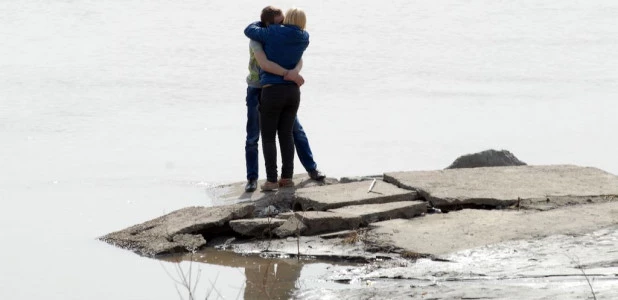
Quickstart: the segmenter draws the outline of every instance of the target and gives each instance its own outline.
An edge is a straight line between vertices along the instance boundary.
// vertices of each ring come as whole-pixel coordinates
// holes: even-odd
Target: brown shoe
[[[285,178],[281,178],[278,183],[278,186],[283,188],[292,187],[295,185],[292,179]]]
[[[276,182],[271,182],[267,181],[262,185],[261,186],[261,190],[264,191],[273,191],[278,189],[279,188],[279,184]]]

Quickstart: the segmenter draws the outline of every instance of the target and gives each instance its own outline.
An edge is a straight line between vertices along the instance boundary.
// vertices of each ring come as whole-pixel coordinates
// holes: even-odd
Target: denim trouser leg
[[[304,130],[302,126],[299,122],[298,118],[296,118],[294,123],[293,132],[293,136],[297,154],[302,164],[307,172],[309,172],[317,169],[317,165],[314,160],[311,149],[309,145],[308,139]]]
[[[245,152],[246,162],[247,180],[258,179],[259,175],[259,157],[258,143],[260,135],[259,113],[258,108],[261,95],[261,88],[248,87],[246,99],[247,111],[246,137]]]

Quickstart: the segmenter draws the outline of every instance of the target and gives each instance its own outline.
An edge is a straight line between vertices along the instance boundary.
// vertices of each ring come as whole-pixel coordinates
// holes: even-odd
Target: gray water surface
[[[245,81],[248,49],[242,30],[268,3],[283,7],[300,6],[306,8],[311,43],[304,57],[302,99],[299,116],[308,134],[319,167],[332,177],[374,174],[390,171],[446,168],[458,155],[492,148],[509,150],[528,164],[574,164],[598,167],[618,175],[617,143],[615,137],[618,90],[618,5],[613,1],[435,1],[422,3],[399,0],[388,2],[354,1],[181,1],[71,1],[0,1],[0,198],[2,205],[0,212],[0,299],[178,299],[176,291],[163,267],[173,268],[174,264],[145,258],[97,241],[97,237],[189,205],[211,205],[206,188],[221,183],[244,180]],[[203,263],[202,270],[210,276],[218,276],[223,297],[235,300],[245,281],[243,267]],[[306,274],[302,266],[297,284],[311,284],[316,279]]]

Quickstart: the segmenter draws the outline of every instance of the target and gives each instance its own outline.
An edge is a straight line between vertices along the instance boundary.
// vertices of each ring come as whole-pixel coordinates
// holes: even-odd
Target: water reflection
[[[244,269],[244,284],[242,284],[241,274],[233,278],[238,278],[238,282],[234,282],[235,286],[244,286],[244,292],[242,295],[244,299],[289,299],[297,286],[304,265],[317,262],[314,260],[308,261],[293,259],[287,259],[279,258],[275,259],[256,256],[244,256],[228,251],[220,251],[210,248],[198,252],[194,254],[187,254],[163,257],[161,259],[165,261],[179,263],[185,261],[189,261]],[[188,266],[194,269],[201,268],[203,272],[208,272],[208,266],[201,265],[197,266],[193,263],[190,265],[185,265],[183,271],[187,271]],[[210,282],[212,290],[208,293],[215,293],[214,299],[217,293],[216,288],[221,285]],[[176,280],[182,283],[182,279],[174,277],[179,274],[177,271],[172,272],[167,273]],[[200,277],[195,276],[190,285],[197,286],[195,280]],[[239,289],[239,299],[241,294]],[[177,268],[183,268],[178,265]]]

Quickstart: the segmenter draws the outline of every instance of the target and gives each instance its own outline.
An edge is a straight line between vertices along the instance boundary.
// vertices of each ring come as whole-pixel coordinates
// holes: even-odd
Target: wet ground
[[[359,267],[337,267],[329,269],[326,280],[336,282],[348,282],[348,288],[343,289],[311,288],[299,289],[294,296],[301,299],[461,299],[595,299],[618,299],[618,227],[612,227],[579,236],[557,235],[541,239],[512,241],[461,251],[440,257],[448,261],[439,261],[427,259],[409,260],[400,259],[374,263]]]
[[[304,253],[299,258],[295,253],[296,239],[290,239],[257,242],[251,241],[236,241],[226,244],[227,250],[208,248],[196,253],[163,257],[164,261],[180,263],[166,266],[166,272],[171,281],[175,281],[181,295],[189,295],[183,284],[181,273],[193,274],[191,281],[195,285],[201,280],[199,294],[209,294],[212,299],[224,298],[218,292],[219,287],[228,289],[237,284],[238,298],[253,299],[417,299],[595,299],[616,299],[618,293],[618,227],[612,227],[581,235],[556,235],[540,239],[510,241],[476,248],[431,258],[422,258],[411,256],[403,258],[396,254],[363,252],[367,245],[361,241],[350,243],[349,239],[332,239],[326,240],[315,237],[302,237],[299,244]],[[216,265],[238,268],[238,277],[245,279],[243,283],[218,281],[216,276],[208,279],[199,278],[203,264]],[[328,246],[332,248],[332,257],[310,255],[323,252]]]

